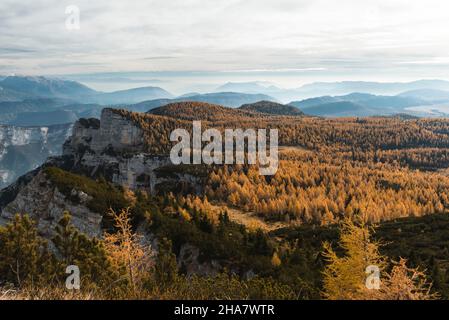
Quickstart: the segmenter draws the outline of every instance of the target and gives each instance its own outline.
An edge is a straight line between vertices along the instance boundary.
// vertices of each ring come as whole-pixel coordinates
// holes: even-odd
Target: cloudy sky
[[[105,0],[87,1],[35,0],[31,1],[1,0],[0,5],[0,74],[37,74],[79,77],[91,81],[95,78],[99,87],[121,80],[128,83],[143,81],[174,87],[177,79],[189,79],[199,85],[212,82],[258,80],[270,81],[285,87],[296,87],[304,83],[314,81],[355,80],[404,81],[425,78],[449,79],[449,2],[445,0],[190,0],[139,0],[121,1]],[[76,5],[80,11],[80,30],[69,30],[66,26],[66,6]]]

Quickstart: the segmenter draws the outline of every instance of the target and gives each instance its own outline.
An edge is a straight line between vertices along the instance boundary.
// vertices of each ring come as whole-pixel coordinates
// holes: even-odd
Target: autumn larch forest
[[[0,300],[146,300],[156,306],[159,300],[182,301],[268,301],[300,304],[307,300],[449,300],[449,3],[443,0],[412,1],[392,0],[363,1],[301,0],[215,1],[195,0],[75,1],[70,6],[54,0],[23,2],[1,0],[0,5]],[[253,154],[256,146],[277,159],[274,172],[264,175],[267,164]],[[230,156],[230,162],[215,159]]]

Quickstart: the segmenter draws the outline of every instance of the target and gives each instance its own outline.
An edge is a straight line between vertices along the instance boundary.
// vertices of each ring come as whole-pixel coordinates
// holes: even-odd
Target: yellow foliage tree
[[[341,227],[340,242],[339,244],[345,253],[343,257],[338,256],[329,243],[324,243],[324,250],[323,255],[328,263],[323,273],[324,277],[324,296],[328,299],[356,299],[360,296],[360,292],[365,291],[366,272],[366,268],[371,265],[377,266],[382,271],[385,266],[385,260],[380,254],[378,248],[378,243],[371,241],[369,228],[362,222],[358,225],[350,219],[347,219],[342,222]]]
[[[129,286],[132,294],[137,295],[145,282],[151,276],[154,265],[154,253],[149,245],[144,245],[141,238],[137,234],[133,232],[130,218],[129,209],[123,209],[117,213],[111,209],[108,213],[114,220],[114,225],[116,229],[116,233],[104,233],[104,239],[105,247],[108,253],[109,259],[112,265],[122,274],[122,278]]]
[[[344,252],[344,256],[339,256],[332,248],[329,243],[324,243],[324,250],[323,255],[328,263],[323,271],[324,281],[324,297],[328,299],[337,300],[421,300],[435,299],[439,295],[430,293],[431,285],[425,274],[417,269],[406,267],[406,259],[402,259],[397,263],[393,263],[393,267],[390,273],[385,270],[389,260],[378,252],[380,243],[370,240],[370,229],[365,223],[355,223],[347,219],[342,222],[339,245]],[[372,287],[367,285],[368,274],[366,269],[371,266],[378,268],[379,272],[379,287]]]
[[[276,267],[279,267],[281,264],[282,263],[281,260],[276,252],[274,252],[271,260],[272,265]]]
[[[407,267],[405,259],[400,259],[400,261],[395,263],[390,273],[383,282],[378,292],[374,291],[374,298],[378,298],[386,300],[429,300],[438,298],[439,294],[431,293],[431,283],[429,282],[425,273],[416,269]]]

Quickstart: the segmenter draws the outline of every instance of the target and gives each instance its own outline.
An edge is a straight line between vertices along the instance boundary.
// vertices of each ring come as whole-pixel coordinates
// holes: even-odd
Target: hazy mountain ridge
[[[83,98],[88,96],[98,94],[95,90],[89,88],[75,81],[55,79],[38,76],[34,77],[28,76],[8,76],[0,82],[0,86],[14,91],[24,93],[35,97],[52,98],[64,98],[69,99],[77,97],[79,98]]]
[[[77,121],[75,120],[81,117],[98,117],[103,106],[96,104],[83,104],[77,103],[71,100],[50,98],[40,98],[36,99],[29,99],[21,101],[6,101],[0,102],[0,124],[13,125],[19,125],[24,124],[37,126],[41,125],[60,124]],[[67,121],[67,116],[72,117],[74,121]],[[43,119],[43,123],[39,121]]]
[[[324,93],[328,95],[346,95],[355,92],[363,92],[380,95],[397,95],[403,92],[413,90],[426,88],[430,89],[449,90],[449,81],[441,80],[416,80],[418,81],[406,82],[379,82],[357,81],[327,82],[317,82],[303,85],[303,86],[297,89],[299,94],[305,94],[310,97],[317,96],[322,96]]]
[[[296,107],[291,105],[287,105],[281,104],[275,102],[267,101],[260,101],[255,103],[242,105],[239,109],[242,110],[250,111],[267,114],[278,115],[303,116],[305,114]]]
[[[448,101],[449,99],[449,91],[444,90],[432,89],[415,89],[417,90],[412,90],[404,92],[398,95],[398,96],[402,97],[406,97],[417,98],[434,102],[435,103]]]
[[[140,88],[136,88],[125,90],[121,90],[108,93],[102,93],[90,98],[88,98],[88,102],[93,102],[103,104],[114,104],[131,103],[135,103],[147,100],[156,97],[159,99],[162,98],[171,98],[174,96],[167,91],[161,88],[157,87],[142,87]]]
[[[376,95],[397,95],[403,92],[420,89],[449,90],[449,81],[439,80],[419,80],[410,82],[390,82],[356,81],[326,82],[317,82],[306,84],[296,88],[280,88],[268,83],[262,83],[257,81],[249,82],[229,82],[217,88],[216,91],[222,91],[227,90],[235,92],[248,93],[260,93],[269,95],[285,103],[290,101],[294,101],[323,96],[333,96],[346,95],[355,92],[363,92]]]
[[[23,97],[28,98],[55,98],[70,99],[77,102],[90,103],[118,104],[121,103],[133,103],[146,100],[172,97],[174,96],[162,88],[156,87],[145,87],[122,90],[111,92],[102,92],[94,90],[78,82],[69,80],[64,80],[39,76],[38,77],[24,76],[10,76],[0,81],[0,87],[9,90],[9,94],[5,96],[6,101],[18,101],[23,100]],[[16,92],[18,97],[13,97]],[[0,98],[3,96],[0,91]]]
[[[343,96],[326,96],[291,102],[290,104],[301,109],[304,113],[319,116],[363,116],[390,115],[398,113],[407,113],[406,108],[411,107],[431,104],[431,102],[422,99],[418,97],[402,96],[381,96],[363,93],[353,93]]]

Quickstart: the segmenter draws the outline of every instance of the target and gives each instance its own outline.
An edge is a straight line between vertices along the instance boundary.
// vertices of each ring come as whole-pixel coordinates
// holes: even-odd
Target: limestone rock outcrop
[[[51,158],[41,167],[19,178],[16,183],[0,191],[0,223],[4,224],[8,221],[17,213],[27,213],[38,222],[40,232],[51,237],[51,231],[66,210],[72,214],[74,224],[83,232],[92,236],[100,234],[101,228],[102,213],[91,212],[84,203],[73,203],[62,194],[45,176],[44,167],[55,166],[71,172],[94,178],[102,176],[116,185],[125,186],[133,190],[140,189],[152,194],[172,190],[179,191],[185,188],[190,191],[201,192],[201,184],[199,178],[182,171],[175,170],[168,156],[155,155],[144,152],[144,132],[133,122],[111,109],[103,109],[100,119],[80,119],[73,126],[72,134],[64,143],[62,156]],[[81,194],[76,198],[88,200],[89,194]],[[82,190],[71,190],[78,193]]]
[[[86,204],[89,199],[89,195],[85,194],[80,190],[72,190],[72,193],[76,193],[81,201],[78,203],[74,203],[62,194],[47,178],[44,172],[40,171],[32,179],[28,184],[23,187],[12,202],[11,202],[2,209],[1,218],[4,222],[11,220],[15,214],[28,214],[37,224],[39,232],[45,237],[50,239],[54,234],[54,230],[57,224],[62,217],[65,211],[69,211],[72,216],[72,223],[82,232],[90,236],[99,236],[101,232],[102,215],[98,213],[93,212],[86,207]]]

